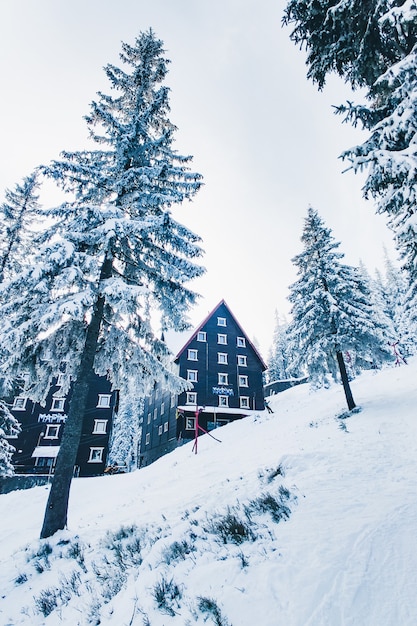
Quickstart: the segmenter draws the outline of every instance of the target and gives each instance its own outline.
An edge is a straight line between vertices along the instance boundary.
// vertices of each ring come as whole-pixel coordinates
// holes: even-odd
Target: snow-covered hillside
[[[282,393],[270,400],[274,413],[246,419],[217,430],[221,444],[206,436],[200,438],[197,456],[189,443],[150,466],[128,475],[74,480],[70,500],[69,529],[50,540],[38,541],[48,491],[44,486],[0,496],[1,576],[0,622],[3,626],[46,625],[184,626],[205,623],[220,626],[414,626],[417,622],[415,570],[417,563],[417,359],[406,366],[365,373],[352,383],[353,394],[362,411],[344,419],[345,403],[342,389],[338,385],[313,394],[305,384]]]

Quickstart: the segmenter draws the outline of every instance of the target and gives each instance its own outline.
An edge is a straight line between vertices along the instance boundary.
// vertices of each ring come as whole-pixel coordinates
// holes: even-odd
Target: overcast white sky
[[[316,208],[341,245],[347,263],[357,265],[361,259],[371,272],[382,265],[384,244],[395,259],[391,235],[382,216],[376,216],[372,203],[361,199],[361,177],[341,171],[346,167],[337,157],[346,148],[362,141],[366,135],[349,127],[333,114],[330,105],[341,103],[351,95],[341,81],[334,78],[322,94],[306,80],[305,56],[289,41],[289,29],[280,28],[285,0],[48,0],[0,0],[0,64],[2,87],[0,102],[0,132],[2,155],[0,174],[0,198],[6,187],[12,188],[37,165],[57,157],[60,151],[84,148],[88,133],[83,118],[98,90],[110,91],[102,67],[109,62],[117,64],[121,41],[133,42],[138,33],[151,27],[164,42],[171,64],[167,82],[171,89],[171,120],[178,128],[176,147],[180,153],[194,155],[193,169],[204,175],[205,185],[192,204],[175,211],[175,217],[203,237],[205,276],[192,284],[203,297],[190,318],[197,325],[223,297],[251,339],[256,336],[265,359],[272,338],[275,308],[283,315],[289,312],[288,287],[296,278],[291,258],[301,250],[300,236],[309,204]]]

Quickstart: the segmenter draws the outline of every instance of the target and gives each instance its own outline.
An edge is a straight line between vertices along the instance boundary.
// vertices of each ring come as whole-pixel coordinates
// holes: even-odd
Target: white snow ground
[[[47,541],[38,541],[48,490],[44,486],[0,496],[1,575],[0,625],[45,625],[183,626],[206,623],[221,626],[415,626],[417,622],[417,358],[405,366],[364,373],[352,383],[353,394],[362,411],[343,419],[338,418],[345,410],[343,391],[339,386],[313,393],[305,384],[271,398],[274,413],[246,419],[216,431],[222,444],[205,435],[199,439],[198,454],[192,454],[192,444],[187,444],[152,465],[128,475],[74,480],[71,492],[68,530]],[[292,511],[289,518],[278,522],[249,503],[268,493]],[[220,536],[234,515],[241,524],[232,538]],[[214,529],[219,520],[223,531]],[[292,494],[287,501],[285,488]]]

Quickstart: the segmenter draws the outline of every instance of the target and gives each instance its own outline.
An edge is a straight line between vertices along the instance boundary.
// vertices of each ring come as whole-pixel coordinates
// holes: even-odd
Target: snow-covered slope
[[[0,496],[1,576],[0,622],[3,626],[77,624],[172,626],[203,624],[243,626],[409,626],[417,624],[417,597],[415,579],[417,560],[417,359],[406,366],[365,373],[351,384],[360,411],[342,420],[346,402],[339,385],[313,394],[305,384],[282,393],[270,400],[275,413],[249,418],[216,431],[221,444],[206,436],[200,438],[197,456],[189,443],[150,466],[128,475],[74,480],[70,500],[69,529],[46,541],[38,541],[48,489],[41,487]]]

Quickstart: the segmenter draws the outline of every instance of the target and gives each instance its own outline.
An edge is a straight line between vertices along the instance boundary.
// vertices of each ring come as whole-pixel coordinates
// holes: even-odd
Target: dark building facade
[[[199,427],[199,433],[208,432],[228,423],[264,409],[263,380],[262,374],[266,367],[261,356],[232,313],[223,299],[193,333],[174,359],[178,374],[190,383],[190,390],[177,396],[171,395],[158,385],[145,400],[142,428],[141,449],[141,464],[146,465],[173,449],[181,442],[195,438],[197,423]]]
[[[44,406],[33,402],[25,394],[15,397],[10,410],[21,425],[21,432],[17,437],[8,439],[15,449],[12,461],[17,475],[49,475],[53,474],[59,448],[67,417],[68,405],[71,392],[65,397],[61,391],[62,377],[66,374],[59,374],[50,389]],[[93,476],[103,474],[106,466],[111,431],[114,413],[117,409],[118,393],[111,391],[110,383],[104,378],[95,376],[90,386],[87,409],[83,421],[82,436],[78,451],[75,472],[75,476]]]

